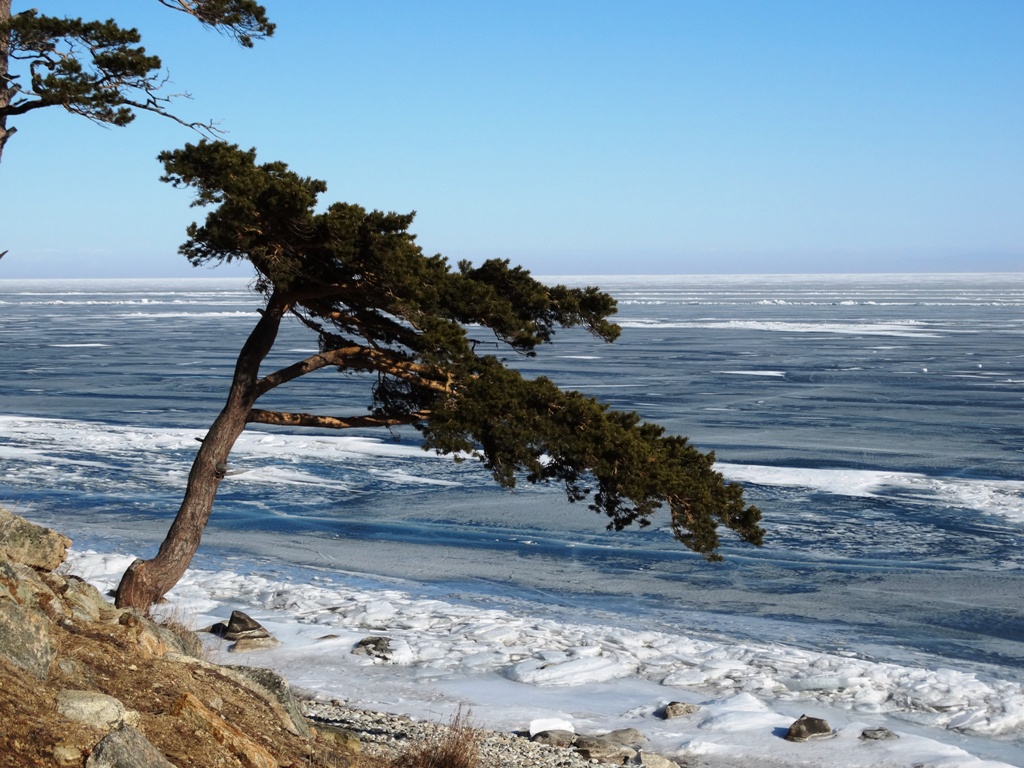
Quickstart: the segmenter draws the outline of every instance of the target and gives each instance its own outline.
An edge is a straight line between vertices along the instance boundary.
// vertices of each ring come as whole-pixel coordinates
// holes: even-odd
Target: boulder
[[[611,743],[623,745],[636,745],[648,740],[645,735],[635,728],[624,728],[596,736],[595,738]]]
[[[575,729],[572,723],[566,719],[548,717],[531,720],[529,726],[529,734],[531,737],[541,732],[561,730],[575,733]]]
[[[637,757],[638,751],[628,746],[603,739],[599,737],[583,736],[578,736],[573,746],[578,753],[586,759],[613,763],[621,765],[628,760],[632,760]]]
[[[99,730],[109,731],[122,725],[136,726],[139,722],[139,713],[128,709],[116,698],[98,692],[77,690],[62,690],[57,695],[57,713],[69,719]]]
[[[110,618],[114,615],[115,610],[113,605],[107,601],[100,591],[84,580],[76,576],[70,576],[64,581],[65,587],[61,597],[71,614],[72,618],[83,621],[97,621]]]
[[[268,633],[266,637],[250,637],[242,638],[233,643],[228,649],[228,653],[242,653],[273,648],[280,646],[280,641]]]
[[[680,768],[678,763],[662,756],[650,753],[640,752],[640,765],[644,768]]]
[[[137,729],[129,725],[122,725],[109,733],[95,746],[85,764],[87,768],[175,768],[153,744]]]
[[[36,525],[0,506],[0,558],[21,563],[40,570],[51,571],[57,568],[65,560],[67,548],[72,544],[70,539],[48,528]]]
[[[222,637],[227,640],[234,641],[245,638],[262,638],[271,635],[260,623],[241,611],[233,611],[227,624],[217,626],[224,626]]]
[[[41,680],[48,678],[50,666],[57,654],[50,630],[51,622],[40,608],[34,592],[30,589],[26,580],[21,578],[16,565],[0,560],[0,656],[12,664],[31,673]]]
[[[577,737],[573,731],[555,729],[539,732],[530,737],[531,741],[554,747],[564,748],[572,746]]]
[[[667,704],[660,714],[663,719],[673,719],[694,714],[701,709],[697,704],[674,701]]]
[[[281,643],[257,621],[241,611],[234,610],[227,624],[219,623],[209,628],[210,632],[234,643],[228,650],[232,652],[246,652],[276,647]]]
[[[385,661],[390,661],[393,656],[391,648],[391,639],[387,637],[375,636],[369,636],[359,641],[352,650],[352,654],[365,655]]]
[[[899,736],[887,728],[879,727],[875,728],[864,729],[861,734],[860,738],[866,740],[891,740],[898,739]]]
[[[296,699],[295,698],[287,681],[277,673],[269,669],[244,666],[230,666],[229,669],[247,679],[264,691],[277,706],[284,710],[288,721],[284,725],[292,732],[305,738],[312,738],[312,733]]]
[[[786,740],[794,742],[801,742],[819,738],[823,738],[832,735],[832,729],[826,720],[805,715],[803,715],[791,725],[784,737]]]
[[[119,624],[128,628],[130,636],[144,657],[162,658],[171,653],[199,656],[202,652],[202,645],[192,633],[177,633],[159,625],[132,609],[124,609],[117,620]]]

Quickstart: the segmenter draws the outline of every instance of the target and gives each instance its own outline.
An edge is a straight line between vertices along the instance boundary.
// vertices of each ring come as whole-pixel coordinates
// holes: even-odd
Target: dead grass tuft
[[[459,711],[453,716],[447,728],[439,729],[436,736],[422,743],[411,745],[395,756],[388,757],[361,755],[356,768],[475,768],[479,765],[482,734],[480,730],[472,725],[470,714],[464,714],[460,706]]]

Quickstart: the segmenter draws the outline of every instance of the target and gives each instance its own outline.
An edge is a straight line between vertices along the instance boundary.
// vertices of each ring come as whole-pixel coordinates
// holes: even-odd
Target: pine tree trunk
[[[2,158],[3,150],[6,143],[16,129],[7,127],[7,111],[12,96],[11,83],[9,77],[9,61],[10,45],[9,36],[5,34],[0,34],[0,158]],[[11,0],[0,0],[0,24],[7,22],[11,19]]]
[[[135,560],[123,576],[116,593],[116,606],[129,607],[145,612],[175,585],[185,572],[199,546],[203,532],[210,516],[216,493],[225,473],[229,454],[246,425],[250,411],[258,395],[256,386],[261,362],[269,352],[275,340],[282,316],[287,309],[286,302],[272,297],[261,319],[245,343],[237,361],[231,388],[226,404],[206,435],[192,465],[184,498],[174,521],[156,556],[148,561]]]

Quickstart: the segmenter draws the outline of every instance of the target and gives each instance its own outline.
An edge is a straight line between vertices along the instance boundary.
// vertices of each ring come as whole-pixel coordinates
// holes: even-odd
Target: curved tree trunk
[[[9,71],[10,40],[9,35],[0,34],[0,158],[7,140],[14,134],[16,129],[7,127],[7,113],[13,93]],[[11,20],[11,0],[0,0],[0,24]]]
[[[135,560],[123,576],[116,593],[116,606],[129,607],[145,612],[176,584],[188,567],[200,543],[201,537],[210,516],[216,493],[225,473],[229,454],[248,421],[250,411],[258,396],[257,385],[260,364],[269,352],[275,340],[282,316],[287,309],[287,302],[272,296],[261,319],[249,336],[239,356],[227,402],[205,437],[192,465],[183,502],[171,527],[156,556],[148,561]]]

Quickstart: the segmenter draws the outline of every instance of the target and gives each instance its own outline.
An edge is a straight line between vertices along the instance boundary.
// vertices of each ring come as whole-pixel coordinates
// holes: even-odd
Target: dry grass
[[[361,755],[355,768],[477,768],[480,760],[481,731],[470,724],[471,717],[460,709],[450,720],[447,728],[439,730],[435,737],[422,743],[411,745],[396,755],[388,757]]]

